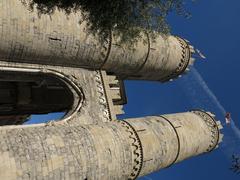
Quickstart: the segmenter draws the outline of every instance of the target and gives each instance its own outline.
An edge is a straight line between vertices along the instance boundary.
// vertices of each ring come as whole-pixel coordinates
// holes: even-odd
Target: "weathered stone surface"
[[[71,108],[68,112],[65,120],[68,116],[73,125],[75,122],[75,117],[77,117],[76,123],[88,124],[92,124],[100,122],[107,122],[112,120],[109,110],[108,103],[107,97],[104,90],[103,80],[101,77],[101,72],[96,70],[97,71],[91,71],[86,69],[69,67],[52,66],[46,65],[27,64],[4,62],[0,62],[0,72],[3,78],[5,72],[8,71],[14,72],[16,75],[20,77],[22,72],[28,71],[30,77],[32,72],[33,73],[47,74],[53,75],[62,80],[69,86],[70,83],[78,88],[74,89],[71,85],[70,87],[73,93],[74,99],[74,103]]]
[[[51,17],[46,15],[38,16],[36,12],[30,12],[23,6],[19,0],[0,0],[0,81],[22,81],[26,76],[39,75],[49,75],[63,82],[71,92],[74,100],[65,117],[60,121],[44,124],[0,127],[0,179],[19,180],[52,180],[67,179],[71,180],[110,179],[134,179],[138,177],[169,166],[184,159],[210,151],[216,148],[222,137],[219,132],[220,123],[216,123],[211,114],[201,111],[196,111],[185,113],[129,119],[122,121],[117,120],[117,115],[122,113],[122,106],[126,101],[124,94],[124,87],[121,80],[128,79],[137,79],[167,81],[183,73],[191,62],[191,56],[192,48],[183,39],[173,36],[158,36],[155,42],[151,42],[145,35],[146,44],[141,41],[136,43],[134,51],[117,43],[111,36],[105,44],[101,44],[90,34],[86,30],[85,22],[79,23],[80,17],[79,13],[72,14],[68,17],[62,12],[57,10]],[[7,79],[7,71],[17,75],[12,79]],[[26,92],[23,97],[30,98]],[[21,102],[28,103],[22,97]]]
[[[107,123],[101,123],[97,125],[81,125],[71,126],[64,124],[41,125],[33,127],[29,126],[23,127],[19,126],[11,127],[4,127],[0,128],[0,161],[2,162],[0,168],[0,179],[37,179],[41,177],[40,179],[88,179],[135,179],[135,178],[169,166],[184,159],[204,153],[213,150],[219,142],[220,135],[218,127],[214,119],[208,113],[196,111],[192,112],[160,116],[155,116],[142,118],[128,119],[124,121],[115,121]]]
[[[86,22],[81,21],[80,13],[73,13],[68,16],[63,12],[56,10],[51,16],[45,15],[38,16],[37,10],[31,12],[18,0],[1,0],[0,5],[0,60],[12,62],[23,62],[41,64],[58,65],[79,67],[93,69],[101,69],[114,73],[122,78],[164,81],[174,78],[183,73],[189,64],[191,56],[191,50],[187,42],[178,37],[172,36],[158,36],[155,41],[150,41],[147,35],[143,35],[143,39],[136,43],[135,47],[130,49],[128,46],[118,44],[116,40],[111,37],[105,41],[105,45],[101,43],[86,30]]]

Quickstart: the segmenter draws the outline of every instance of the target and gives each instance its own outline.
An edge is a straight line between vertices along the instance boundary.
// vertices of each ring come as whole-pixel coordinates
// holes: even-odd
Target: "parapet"
[[[189,66],[192,62],[191,54],[194,50],[185,40],[179,37],[173,36],[158,35],[155,40],[149,39],[148,34],[142,34],[143,38],[136,43],[131,49],[126,45],[120,44],[110,34],[103,44],[86,29],[86,22],[82,20],[80,12],[71,14],[67,16],[64,12],[57,10],[51,16],[47,15],[43,15],[39,16],[36,10],[32,12],[18,0],[1,0],[0,5],[0,61],[14,62],[35,64],[56,65],[83,68],[97,70],[105,70],[109,73],[112,73],[122,79],[130,79],[151,80],[164,82],[176,78],[183,73],[188,71]]]

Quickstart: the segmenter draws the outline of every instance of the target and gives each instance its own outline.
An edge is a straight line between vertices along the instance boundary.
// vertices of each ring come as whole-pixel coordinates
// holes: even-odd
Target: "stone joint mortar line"
[[[112,32],[110,29],[109,42],[106,56],[103,62],[100,66],[99,69],[101,70],[107,62],[110,54],[111,53],[112,43]]]
[[[130,75],[129,76],[138,74],[140,70],[141,71],[143,69],[149,58],[151,45],[150,42],[149,34],[147,33],[146,33],[148,44],[148,51],[146,57],[144,61],[136,71],[135,71]],[[127,79],[127,77],[122,78],[125,79]]]
[[[170,80],[171,79],[177,78],[177,77],[183,73],[184,73],[184,72],[188,66],[190,61],[191,55],[190,49],[188,43],[184,40],[176,36],[175,36],[177,40],[178,40],[181,45],[182,51],[182,57],[178,66],[173,73],[172,73],[164,78],[163,77],[160,81],[166,82]]]
[[[173,163],[174,165],[177,160],[179,156],[180,152],[180,147],[181,143],[180,145],[180,139],[177,131],[173,124],[172,124],[170,120],[169,121],[166,117],[162,116],[158,116],[160,117],[164,119],[164,120],[168,122],[173,129],[176,135],[178,143],[178,148],[176,156],[172,163],[169,164],[166,168],[167,168],[173,165]]]

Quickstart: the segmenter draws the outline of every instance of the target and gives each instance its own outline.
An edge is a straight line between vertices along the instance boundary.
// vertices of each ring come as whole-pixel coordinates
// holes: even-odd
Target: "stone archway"
[[[43,69],[19,68],[14,68],[2,67],[0,73],[0,125],[17,125],[22,124],[27,121],[32,114],[45,114],[59,112],[65,112],[63,119],[71,118],[75,112],[79,110],[83,99],[83,95],[81,91],[68,77],[63,74],[53,70]]]

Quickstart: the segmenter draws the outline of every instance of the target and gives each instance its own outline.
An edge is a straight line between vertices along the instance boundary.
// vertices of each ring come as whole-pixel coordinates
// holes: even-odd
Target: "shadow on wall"
[[[185,8],[186,3],[181,0],[168,0],[162,1],[156,0],[148,1],[144,1],[136,0],[138,1],[108,0],[103,0],[99,1],[91,0],[86,1],[84,0],[50,0],[46,1],[34,0],[20,0],[27,8],[33,11],[36,8],[40,17],[42,13],[43,14],[53,14],[55,10],[61,10],[68,14],[72,12],[81,11],[82,13],[82,21],[88,20],[88,28],[94,35],[98,35],[101,41],[102,40],[106,39],[109,35],[110,30],[119,38],[120,42],[127,43],[132,43],[136,42],[136,39],[141,38],[141,33],[147,31],[153,34],[156,32],[160,32],[165,34],[169,33],[169,26],[166,19],[167,15],[171,12],[176,12],[176,14],[186,17],[189,17],[190,15]]]

